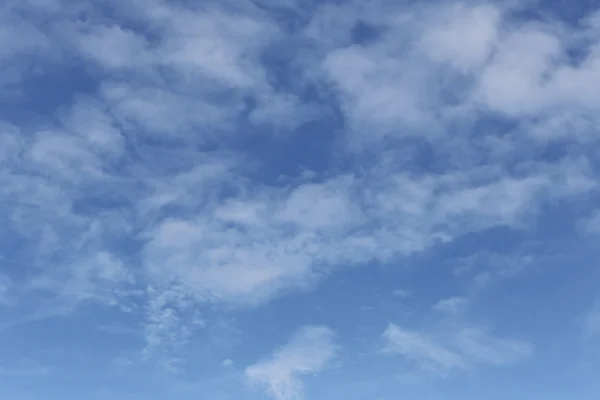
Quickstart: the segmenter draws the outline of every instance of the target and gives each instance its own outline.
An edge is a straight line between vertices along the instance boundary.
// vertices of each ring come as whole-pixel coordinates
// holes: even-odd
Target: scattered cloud
[[[499,253],[484,251],[451,261],[454,265],[452,266],[454,272],[457,276],[466,277],[476,291],[484,289],[495,283],[518,276],[528,268],[534,265],[547,255],[541,255],[533,249],[522,248],[514,251],[510,254]]]
[[[476,326],[460,326],[434,334],[409,330],[390,323],[383,335],[386,344],[383,350],[384,354],[400,356],[419,369],[425,372],[446,375],[478,367],[491,366],[507,366],[531,357],[534,351],[530,344],[518,340],[499,338]]]
[[[238,91],[258,102],[249,119],[276,125],[290,119],[280,106],[300,102],[295,93],[279,93],[282,89],[269,80],[260,54],[286,37],[278,24],[263,14],[238,14],[211,7],[203,11],[156,2],[140,14],[129,14],[140,5],[133,1],[121,11],[133,19],[154,25],[159,41],[150,43],[145,33],[125,26],[74,22],[63,24],[64,45],[104,69],[138,74],[136,79],[102,81],[96,97],[78,98],[54,128],[26,127],[32,132],[24,141],[14,129],[4,134],[20,153],[3,176],[4,196],[22,199],[11,208],[12,226],[38,243],[38,254],[58,251],[61,235],[76,235],[89,241],[77,245],[82,253],[111,255],[112,265],[127,263],[107,248],[108,242],[141,231],[143,280],[169,282],[195,300],[256,305],[284,292],[309,287],[324,273],[339,265],[385,261],[449,241],[465,233],[500,225],[523,228],[543,202],[583,195],[595,188],[595,182],[584,160],[567,155],[557,163],[525,159],[518,173],[491,159],[483,165],[453,167],[448,156],[457,149],[425,134],[447,167],[443,173],[417,172],[415,158],[403,167],[382,161],[367,171],[350,170],[331,177],[274,187],[244,176],[246,158],[221,152],[191,151],[190,145],[216,139],[213,135],[243,117],[245,105],[218,101],[224,91]],[[374,41],[359,47],[333,43],[320,55],[325,75],[317,75],[334,86],[352,134],[377,144],[392,131],[422,134],[438,118],[430,112],[450,108],[434,79],[447,64],[469,75],[473,83],[460,106],[473,112],[480,105],[514,117],[512,98],[535,105],[514,108],[520,113],[532,106],[530,114],[549,107],[517,93],[507,85],[494,86],[508,74],[526,83],[515,85],[538,99],[558,98],[537,94],[533,77],[563,67],[565,40],[546,25],[507,27],[507,12],[491,5],[470,6],[462,5],[448,7],[448,18],[427,7],[416,11],[366,15],[383,33]],[[76,207],[94,202],[103,203],[101,219]],[[169,64],[178,80],[167,85],[158,70]],[[469,46],[454,47],[448,38],[477,37]],[[394,50],[397,36],[406,37],[410,50]],[[359,13],[351,12],[338,16],[355,22]],[[481,152],[480,147],[467,148],[468,159]],[[336,30],[349,30],[353,24],[340,22]],[[117,49],[109,55],[99,50],[105,45]],[[580,68],[595,61],[591,53]],[[98,197],[88,197],[92,183]],[[138,149],[134,152],[126,149],[126,141]],[[24,204],[42,204],[35,211]],[[511,62],[524,59],[531,62],[515,65]],[[573,69],[572,76],[588,73]],[[62,249],[65,257],[74,246]],[[94,285],[107,280],[99,276]],[[34,287],[49,287],[38,282]]]
[[[391,356],[400,356],[407,362],[408,368],[413,368],[420,372],[430,373],[446,376],[459,372],[484,367],[498,367],[512,365],[532,357],[534,352],[533,347],[530,343],[521,340],[506,338],[497,335],[489,329],[468,320],[468,307],[473,300],[465,297],[450,297],[439,301],[432,306],[431,311],[434,311],[432,323],[423,324],[422,329],[410,329],[391,323],[387,327],[382,336],[385,343],[382,353]]]
[[[318,326],[306,326],[297,331],[289,342],[276,350],[271,357],[246,368],[245,373],[250,382],[265,387],[268,394],[277,400],[295,400],[303,398],[303,391],[301,377],[317,373],[323,369],[334,356],[338,347],[334,343],[334,334],[329,328]]]
[[[144,327],[144,335],[146,344],[141,354],[143,359],[157,358],[167,370],[177,370],[176,364],[185,362],[180,356],[184,346],[188,341],[194,330],[203,326],[204,322],[191,301],[186,297],[184,292],[175,287],[159,291],[150,285],[146,290],[148,301],[146,309],[146,321]]]
[[[229,367],[233,365],[233,361],[230,359],[224,359],[222,363],[224,367]]]
[[[545,18],[531,22],[515,15],[519,10],[485,2],[412,5],[380,1],[367,8],[358,2],[315,4],[291,1],[268,7],[252,2],[208,2],[200,7],[182,2],[126,0],[75,5],[60,0],[15,3],[0,10],[0,86],[6,106],[0,110],[0,249],[3,273],[0,277],[0,303],[15,323],[71,314],[89,305],[111,307],[139,318],[144,341],[142,359],[157,359],[173,371],[186,362],[183,349],[197,330],[206,327],[205,310],[248,310],[294,292],[306,291],[343,268],[401,264],[404,258],[497,226],[534,235],[549,206],[570,207],[571,202],[592,199],[599,189],[596,162],[600,108],[600,11],[569,25]],[[484,328],[460,322],[444,335],[390,325],[384,335],[387,352],[400,355],[424,369],[442,372],[484,365],[508,365],[532,355],[530,344],[497,337]],[[301,376],[320,371],[336,352],[332,331],[323,327],[305,327],[268,359],[246,368],[246,375],[278,399],[295,399],[301,394]],[[474,250],[456,273],[474,273],[478,287],[514,274],[536,257],[499,258]],[[448,315],[459,315],[467,300],[454,298],[441,301],[433,308]],[[587,232],[598,233],[600,217],[594,213],[584,224]],[[420,296],[413,288],[393,292],[397,297]],[[489,268],[480,272],[475,264],[486,262]]]
[[[453,297],[441,300],[434,305],[433,308],[434,310],[450,314],[455,314],[459,313],[466,307],[468,303],[468,299],[463,297]]]
[[[419,334],[405,330],[395,325],[390,324],[384,333],[383,336],[387,342],[384,352],[391,355],[400,355],[408,359],[417,363],[421,368],[435,370],[439,368],[443,370],[459,368],[459,369],[466,368],[466,362],[461,355],[450,350]]]

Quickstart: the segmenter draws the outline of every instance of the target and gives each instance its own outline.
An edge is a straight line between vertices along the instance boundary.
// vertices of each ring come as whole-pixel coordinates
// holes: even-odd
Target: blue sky
[[[600,272],[598,268],[600,224],[600,9],[591,1],[403,1],[222,0],[218,1],[104,0],[72,2],[64,0],[8,0],[0,8],[0,397],[14,400],[247,399],[251,400],[392,399],[596,399],[600,389]]]

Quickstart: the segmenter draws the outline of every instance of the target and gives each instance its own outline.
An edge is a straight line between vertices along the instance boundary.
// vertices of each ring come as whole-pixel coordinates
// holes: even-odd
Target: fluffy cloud
[[[120,1],[109,24],[96,6],[78,7],[33,7],[29,22],[12,9],[1,12],[14,39],[0,49],[1,84],[24,82],[38,58],[66,68],[75,66],[94,83],[84,96],[78,87],[51,107],[50,114],[23,120],[7,114],[0,133],[0,197],[5,235],[24,242],[28,251],[11,253],[13,269],[28,265],[28,277],[10,278],[12,286],[29,297],[24,311],[47,316],[44,299],[60,299],[54,308],[72,310],[89,300],[110,305],[142,290],[147,355],[161,346],[179,347],[188,340],[197,309],[215,304],[242,307],[259,305],[291,291],[308,289],[336,269],[379,262],[389,264],[468,234],[499,226],[530,230],[545,206],[587,197],[597,189],[597,175],[587,150],[596,148],[595,124],[598,114],[599,31],[596,16],[569,28],[553,22],[525,23],[513,18],[510,10],[489,4],[416,7],[384,4],[367,11],[354,3],[299,8],[291,1],[285,9],[303,16],[298,26],[285,26],[275,13],[250,4],[190,6],[159,1]],[[433,368],[465,368],[475,364],[504,364],[528,352],[517,342],[507,341],[471,327],[455,332],[450,343],[391,325],[386,334],[394,350]],[[319,155],[305,154],[297,166],[292,154],[280,156],[281,166],[269,165],[265,153],[302,150],[286,144],[310,134],[312,120],[320,133],[327,166],[311,175],[303,167]],[[301,372],[320,369],[325,360],[280,370],[267,363],[247,370],[282,398]],[[289,349],[313,340],[333,351],[325,330],[315,328],[299,334]],[[271,363],[291,363],[298,354],[283,347]],[[573,151],[549,157],[558,140],[568,141]],[[40,12],[52,20],[47,31],[33,28]],[[370,38],[354,38],[359,21],[374,31]],[[265,177],[280,166],[283,172],[277,181]],[[574,46],[584,55],[578,61],[570,58]],[[1,242],[3,252],[17,247]],[[576,146],[583,140],[590,144],[586,150]]]
[[[323,369],[336,353],[337,348],[333,340],[334,335],[330,329],[320,326],[306,326],[297,331],[289,342],[276,350],[271,357],[246,368],[245,373],[250,382],[266,387],[267,393],[277,400],[296,400],[303,398],[303,393],[301,377],[317,373]]]
[[[488,59],[498,39],[502,11],[496,7],[489,4],[478,5],[471,7],[459,3],[443,8],[436,12],[434,23],[426,26],[417,46],[418,50],[423,52],[434,61],[440,63],[448,63],[453,67],[467,73],[483,65]]]

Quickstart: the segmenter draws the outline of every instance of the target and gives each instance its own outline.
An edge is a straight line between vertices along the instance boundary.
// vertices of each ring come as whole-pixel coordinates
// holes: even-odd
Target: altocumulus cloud
[[[173,371],[185,370],[187,349],[221,313],[251,313],[291,294],[306,294],[349,270],[391,266],[496,227],[532,238],[550,210],[579,208],[574,223],[588,240],[598,233],[598,127],[600,116],[600,11],[590,9],[574,22],[549,17],[525,18],[527,7],[488,2],[445,1],[440,4],[382,1],[369,2],[253,1],[196,2],[148,0],[77,2],[45,0],[11,2],[0,11],[0,253],[0,307],[6,310],[3,329],[60,316],[77,320],[83,311],[114,313],[141,332],[144,341],[134,348],[136,361],[156,359]],[[424,332],[393,322],[384,332],[384,353],[402,356],[418,370],[446,372],[513,364],[534,356],[533,343],[494,335],[494,329],[461,319],[453,322],[446,336],[436,323]],[[299,330],[270,357],[246,368],[243,374],[278,400],[301,398],[301,377],[321,371],[337,351],[330,328],[310,325]],[[233,371],[241,358],[224,354],[218,358]],[[438,310],[459,312],[460,300],[438,304]],[[588,330],[595,333],[595,318],[590,315]],[[502,275],[492,267],[487,277]]]

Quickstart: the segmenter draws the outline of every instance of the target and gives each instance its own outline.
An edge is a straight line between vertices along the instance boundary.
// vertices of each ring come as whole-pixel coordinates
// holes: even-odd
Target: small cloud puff
[[[272,356],[246,368],[245,375],[251,383],[264,387],[269,395],[277,400],[297,400],[303,398],[303,388],[301,377],[321,371],[334,356],[338,348],[333,341],[334,334],[329,328],[321,326],[307,326],[298,330],[288,343],[275,350]]]

